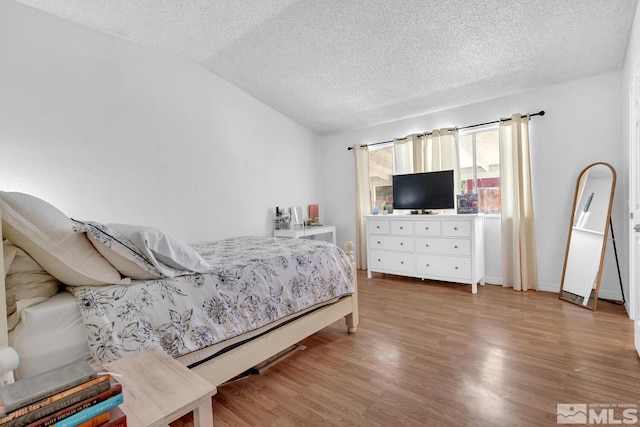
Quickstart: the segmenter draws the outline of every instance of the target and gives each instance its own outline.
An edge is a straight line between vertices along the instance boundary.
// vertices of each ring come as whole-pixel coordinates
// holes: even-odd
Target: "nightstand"
[[[175,360],[160,349],[154,348],[104,365],[105,369],[110,372],[122,375],[115,378],[123,385],[124,403],[120,406],[127,416],[127,427],[164,426],[186,414],[193,411],[194,427],[203,426],[209,427],[213,425],[212,396],[216,394],[216,387],[211,384]]]

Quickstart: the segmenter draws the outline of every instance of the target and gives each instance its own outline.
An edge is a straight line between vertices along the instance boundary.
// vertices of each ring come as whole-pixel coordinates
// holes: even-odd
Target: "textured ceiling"
[[[623,65],[637,0],[349,0],[64,0],[18,0],[28,5],[150,48],[196,61],[228,81],[321,135],[390,121],[507,95],[589,75],[620,69]]]

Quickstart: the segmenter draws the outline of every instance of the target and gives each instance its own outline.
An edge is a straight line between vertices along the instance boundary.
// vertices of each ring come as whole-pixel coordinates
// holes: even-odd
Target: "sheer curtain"
[[[458,181],[459,174],[457,148],[457,130],[452,128],[438,129],[426,134],[416,134],[410,135],[404,138],[394,140],[394,157],[393,174],[401,174],[427,172],[447,170],[454,170],[455,178]]]
[[[363,216],[370,214],[372,210],[370,191],[369,185],[370,181],[369,170],[369,154],[368,147],[362,147],[357,143],[353,147],[355,161],[356,181],[356,269],[368,269],[367,261],[366,238],[366,223]]]
[[[423,138],[417,134],[413,134],[405,137],[394,140],[393,157],[393,174],[405,174],[423,171]]]
[[[532,198],[528,126],[529,116],[522,117],[518,114],[514,114],[510,119],[501,121],[499,127],[500,162],[502,217],[501,229],[502,233],[502,266],[503,286],[524,291],[531,289],[537,290],[538,286],[533,204]]]
[[[458,153],[458,133],[457,129],[452,128],[436,129],[424,137],[424,171],[427,172],[449,170],[454,170],[454,187],[458,194],[460,189],[460,179]]]

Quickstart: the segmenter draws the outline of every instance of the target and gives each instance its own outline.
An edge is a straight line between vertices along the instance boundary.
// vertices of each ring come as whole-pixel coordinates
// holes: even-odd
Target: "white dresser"
[[[477,283],[484,284],[484,239],[482,215],[439,215],[366,215],[367,229],[368,276],[370,279],[373,272],[379,272],[428,279],[471,284],[473,294],[477,293]]]

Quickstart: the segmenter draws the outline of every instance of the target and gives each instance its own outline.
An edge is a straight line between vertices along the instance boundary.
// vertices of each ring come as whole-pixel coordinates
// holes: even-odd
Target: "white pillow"
[[[79,221],[72,219],[78,225],[75,229],[82,232],[86,232],[89,240],[98,251],[123,275],[132,279],[145,280],[150,280],[164,277],[160,272],[146,256],[128,239],[106,225],[90,221]]]
[[[209,264],[190,246],[154,228],[140,226],[120,224],[108,224],[108,226],[131,241],[153,264],[161,273],[167,277],[173,277],[194,272],[201,273],[211,271]]]
[[[3,244],[3,254],[5,281],[8,331],[13,330],[19,321],[23,310],[28,307],[46,300],[58,292],[59,281],[49,274],[25,252],[6,240]]]
[[[129,283],[129,279],[124,280],[113,266],[97,252],[84,234],[73,232],[73,221],[60,211],[48,203],[33,196],[21,193],[0,192],[0,206],[3,236],[27,253],[50,274],[65,284],[75,286],[114,284]]]

